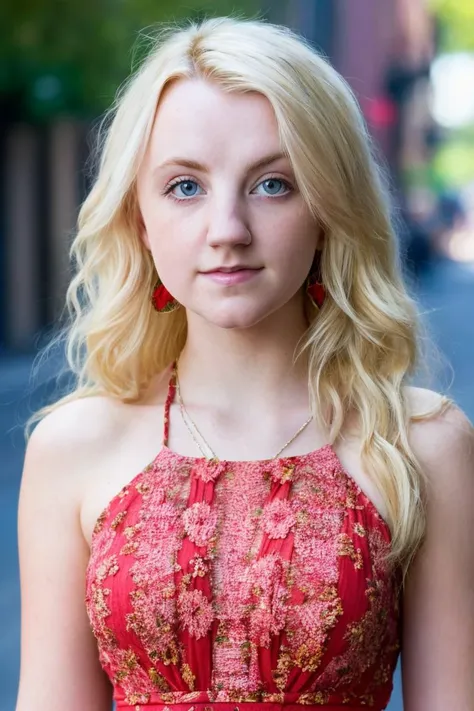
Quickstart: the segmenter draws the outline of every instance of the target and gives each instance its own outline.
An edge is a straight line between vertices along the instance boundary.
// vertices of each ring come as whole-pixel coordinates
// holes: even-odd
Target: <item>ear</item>
[[[326,238],[326,232],[324,227],[321,223],[320,225],[319,223],[318,228],[316,246],[316,252],[321,252],[324,246]]]
[[[143,243],[148,250],[148,251],[152,251],[151,250],[150,242],[148,237],[148,233],[144,227],[140,232],[140,238]]]
[[[138,212],[138,230],[140,239],[148,251],[151,251],[150,242],[147,231],[141,212]]]

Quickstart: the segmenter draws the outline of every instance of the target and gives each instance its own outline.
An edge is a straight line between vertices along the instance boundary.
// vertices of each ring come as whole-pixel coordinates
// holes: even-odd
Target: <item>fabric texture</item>
[[[261,461],[220,461],[184,456],[171,451],[167,445],[169,407],[175,392],[171,383],[166,412],[165,442],[155,459],[112,499],[95,524],[86,579],[86,605],[102,665],[111,680],[118,709],[153,711],[274,711],[283,707],[288,711],[310,707],[332,709],[384,709],[388,703],[400,642],[400,574],[388,565],[385,558],[390,549],[390,531],[373,504],[343,468],[331,445],[305,455]]]

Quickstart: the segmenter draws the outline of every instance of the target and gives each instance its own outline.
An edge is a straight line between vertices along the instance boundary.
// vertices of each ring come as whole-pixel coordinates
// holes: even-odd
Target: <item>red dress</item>
[[[179,455],[167,448],[168,414],[175,390],[171,381],[166,411],[164,445],[154,460],[113,498],[95,525],[86,582],[86,603],[102,666],[112,682],[119,711],[284,711],[302,711],[309,706],[334,711],[369,708],[380,711],[388,704],[400,641],[400,575],[385,562],[391,539],[388,527],[368,498],[344,470],[330,445],[305,455],[261,461],[215,461]]]

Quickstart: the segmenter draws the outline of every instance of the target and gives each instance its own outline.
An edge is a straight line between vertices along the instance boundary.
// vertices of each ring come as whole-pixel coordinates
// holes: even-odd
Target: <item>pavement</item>
[[[23,431],[24,422],[53,392],[50,379],[58,370],[60,362],[56,356],[38,371],[35,377],[31,379],[32,357],[24,356],[0,357],[0,559],[1,563],[0,590],[0,711],[14,711],[18,678],[20,646],[20,596],[18,574],[16,520],[18,494],[25,443]],[[432,272],[422,277],[416,291],[432,335],[446,361],[434,355],[430,362],[441,364],[433,386],[449,392],[470,417],[474,420],[474,265],[462,265],[444,261],[437,264]],[[388,711],[402,711],[399,673],[397,669],[394,692]]]

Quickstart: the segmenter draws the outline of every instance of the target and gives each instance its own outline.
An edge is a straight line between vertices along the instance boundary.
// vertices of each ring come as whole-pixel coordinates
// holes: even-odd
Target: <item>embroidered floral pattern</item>
[[[264,510],[262,520],[263,527],[269,538],[285,538],[289,532],[290,528],[295,524],[295,516],[290,504],[287,500],[277,499],[267,505]]]
[[[115,687],[115,699],[145,711],[147,705],[185,703],[244,702],[313,705],[367,705],[379,710],[387,704],[399,645],[399,576],[385,563],[391,536],[376,510],[342,468],[331,447],[325,447],[309,455],[262,462],[219,462],[181,457],[164,448],[155,461],[113,499],[96,524],[87,574],[86,603],[92,627],[98,641],[100,660]]]
[[[295,461],[290,458],[272,459],[265,463],[264,470],[264,475],[271,478],[275,482],[283,484],[284,483],[292,480],[295,469]]]
[[[211,510],[210,506],[206,503],[201,503],[197,502],[187,509],[183,514],[183,518],[184,528],[190,540],[198,546],[206,546],[215,534],[217,520],[217,513]]]
[[[215,481],[220,476],[226,472],[226,467],[225,463],[212,459],[209,460],[201,459],[196,462],[194,469],[196,476],[206,483]]]
[[[213,612],[210,603],[200,590],[195,589],[191,591],[184,591],[179,595],[178,606],[179,616],[183,627],[187,629],[192,637],[199,639],[205,635],[208,631],[213,619]]]
[[[286,618],[286,604],[288,597],[288,591],[284,584],[284,565],[279,555],[274,553],[257,560],[251,567],[250,578],[252,582],[251,589],[251,599],[249,619],[249,639],[252,644],[262,647],[269,647],[272,635],[276,635],[283,629]]]

